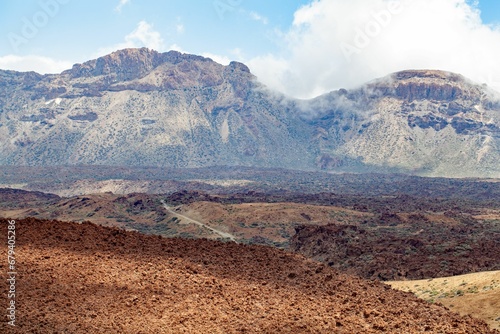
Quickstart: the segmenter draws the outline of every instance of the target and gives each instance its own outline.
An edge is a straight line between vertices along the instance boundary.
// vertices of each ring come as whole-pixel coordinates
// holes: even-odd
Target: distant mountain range
[[[260,83],[244,64],[236,62],[223,66],[207,58],[175,52],[160,53],[143,48],[121,50],[100,58],[76,65],[60,74],[42,75],[32,72],[0,71],[0,165],[116,165],[184,167],[232,166],[282,167],[290,169],[323,170],[342,172],[398,172],[429,176],[462,177],[500,177],[500,96],[485,85],[476,84],[457,74],[424,70],[399,72],[352,90],[338,90],[310,100],[298,100],[270,90]]]

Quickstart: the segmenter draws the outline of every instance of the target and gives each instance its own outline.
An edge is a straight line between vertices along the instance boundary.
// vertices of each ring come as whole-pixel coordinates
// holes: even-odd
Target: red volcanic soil
[[[460,316],[437,304],[430,304],[410,294],[393,290],[377,282],[343,274],[322,264],[277,249],[261,246],[250,246],[206,240],[167,239],[86,223],[81,224],[29,219],[16,221],[16,327],[9,327],[5,315],[0,322],[0,333],[380,333],[499,333],[489,329],[482,321]],[[0,269],[4,282],[7,271],[7,244],[4,236],[0,249]],[[8,284],[2,284],[0,291],[1,312],[6,313]],[[7,220],[0,219],[1,234],[7,235]]]

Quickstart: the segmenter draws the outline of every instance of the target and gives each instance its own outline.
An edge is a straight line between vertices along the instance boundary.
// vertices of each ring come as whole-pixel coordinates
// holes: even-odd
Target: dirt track
[[[177,216],[186,221],[189,223],[192,223],[207,229],[223,238],[226,238],[232,241],[235,241],[236,237],[233,235],[229,233],[218,230],[207,225],[203,223],[188,217],[180,213],[173,210],[162,200],[161,202],[166,211],[175,216]]]
[[[395,291],[380,283],[342,274],[321,264],[272,248],[202,240],[167,239],[93,225],[26,219],[17,222],[17,300],[18,310],[17,327],[8,329],[4,316],[0,324],[0,333],[380,333],[494,333],[482,322],[450,312],[442,306],[429,304],[408,293]],[[2,304],[6,305],[7,286],[3,284],[0,291]],[[0,272],[7,273],[6,260],[1,260]],[[6,220],[0,220],[2,234],[6,235]],[[6,243],[1,243],[0,254],[6,254]]]

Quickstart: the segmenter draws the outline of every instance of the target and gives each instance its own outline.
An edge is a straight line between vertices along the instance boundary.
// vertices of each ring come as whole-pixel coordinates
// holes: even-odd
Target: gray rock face
[[[192,167],[231,165],[348,171],[408,172],[422,175],[500,177],[500,102],[486,87],[472,84],[459,75],[437,71],[405,71],[372,82],[355,90],[341,90],[307,101],[294,100],[269,90],[257,81],[246,66],[236,61],[225,67],[207,58],[175,52],[160,53],[146,49],[127,49],[81,64],[58,75],[0,71],[0,165],[118,165]]]
[[[330,168],[347,164],[353,164],[350,159],[358,159],[353,165],[374,168],[384,166],[389,170],[414,173],[421,175],[454,177],[483,176],[498,177],[500,168],[500,106],[497,94],[486,87],[474,84],[459,75],[438,71],[404,71],[370,83],[352,92],[343,91],[335,92],[316,99],[313,104],[323,107],[322,112],[315,114],[310,123],[316,127],[318,135],[316,141],[321,150],[320,161],[322,167]]]

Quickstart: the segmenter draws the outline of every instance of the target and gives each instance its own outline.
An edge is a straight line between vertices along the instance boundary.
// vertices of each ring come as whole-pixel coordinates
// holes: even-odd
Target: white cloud
[[[228,57],[223,55],[219,55],[208,52],[204,52],[206,53],[202,53],[202,56],[208,58],[209,58],[218,63],[224,65],[228,65],[231,61],[232,60]]]
[[[130,0],[120,0],[118,5],[117,6],[116,8],[115,6],[115,11],[120,13],[122,9],[126,4],[130,3]]]
[[[125,37],[123,42],[107,47],[99,49],[97,53],[93,57],[99,57],[121,49],[146,47],[160,52],[165,51],[165,43],[160,33],[154,29],[152,25],[145,21],[140,21],[137,26],[137,28]]]
[[[280,56],[272,55],[263,56],[247,61],[250,68],[263,82],[290,95],[298,97],[310,97],[343,87],[350,88],[396,71],[408,69],[439,69],[461,73],[473,80],[489,84],[500,91],[500,28],[481,23],[480,14],[475,5],[465,0],[330,0],[316,0],[295,12],[293,25],[285,36],[286,48]]]
[[[210,58],[216,62],[223,65],[227,65],[232,61],[234,61],[245,62],[245,58],[241,49],[240,48],[236,48],[229,51],[230,56],[224,55],[216,54],[209,52],[202,53],[202,56],[209,58]]]
[[[268,18],[265,17],[256,12],[253,12],[253,11],[249,13],[250,18],[253,20],[263,23],[265,25],[267,25],[269,22]]]
[[[169,50],[176,51],[182,53],[186,53],[186,51],[184,50],[178,45],[174,43],[175,44],[169,45],[171,46],[167,49]]]
[[[177,17],[176,19],[175,28],[176,33],[180,35],[184,33],[185,31],[185,27],[183,21],[181,17]]]
[[[291,67],[289,61],[283,58],[279,58],[270,54],[269,55],[261,56],[254,58],[246,63],[250,68],[253,74],[257,75],[261,82],[274,89],[281,92],[289,93],[290,89],[289,86],[290,82],[285,81]]]
[[[25,56],[8,55],[0,57],[0,69],[6,69],[18,71],[23,72],[31,71],[35,71],[41,74],[55,73],[59,73],[72,67],[73,63],[67,61],[63,61],[57,60],[51,58],[33,55]]]
[[[160,50],[164,49],[164,42],[161,34],[153,29],[153,26],[145,21],[141,21],[133,32],[125,37],[126,44],[149,47],[156,50]]]

